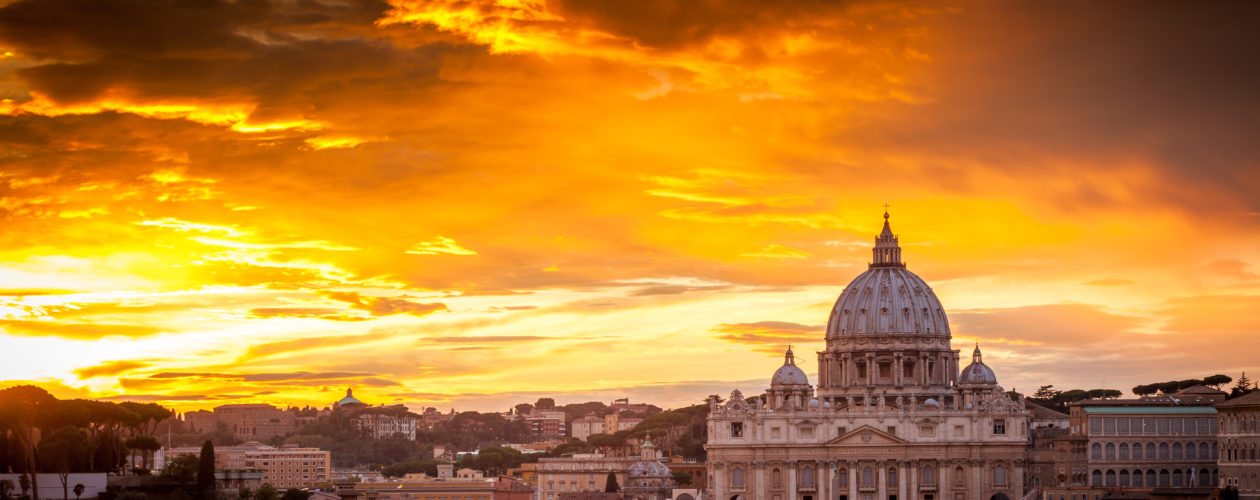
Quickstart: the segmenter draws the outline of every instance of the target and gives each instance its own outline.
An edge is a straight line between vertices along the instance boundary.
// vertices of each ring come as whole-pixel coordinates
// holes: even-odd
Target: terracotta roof
[[[1061,419],[1069,418],[1069,415],[1057,411],[1038,404],[1025,399],[1025,408],[1031,412],[1034,418]]]
[[[1236,397],[1216,405],[1218,407],[1256,406],[1260,406],[1260,390],[1257,390],[1242,396]]]
[[[1227,394],[1226,392],[1218,389],[1215,389],[1201,384],[1199,385],[1195,385],[1179,391],[1175,394]]]

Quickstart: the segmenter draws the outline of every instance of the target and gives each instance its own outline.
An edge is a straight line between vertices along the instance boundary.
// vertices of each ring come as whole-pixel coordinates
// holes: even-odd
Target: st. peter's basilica
[[[884,213],[884,227],[876,240],[869,269],[852,280],[834,304],[826,329],[825,350],[818,352],[818,380],[814,388],[788,348],[783,366],[773,374],[767,393],[750,401],[736,390],[724,404],[712,396],[708,428],[709,495],[716,500],[1007,500],[1023,497],[1028,414],[1022,402],[1008,397],[976,347],[967,366],[959,370],[960,351],[952,348],[949,324],[942,306],[931,288],[901,262],[901,249]]]

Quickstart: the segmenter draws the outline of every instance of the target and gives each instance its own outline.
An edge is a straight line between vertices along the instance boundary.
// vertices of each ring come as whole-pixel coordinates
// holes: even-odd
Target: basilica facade
[[[788,348],[783,365],[773,375],[766,393],[751,399],[735,390],[725,402],[711,396],[707,447],[710,497],[719,500],[1012,500],[1024,497],[1029,416],[1022,401],[1011,399],[998,384],[995,372],[984,363],[979,346],[974,347],[969,364],[960,370],[960,351],[953,349],[946,313],[931,288],[901,262],[901,249],[885,215],[884,227],[876,240],[869,269],[852,280],[832,308],[825,335],[825,349],[818,353],[818,387],[812,385]]]

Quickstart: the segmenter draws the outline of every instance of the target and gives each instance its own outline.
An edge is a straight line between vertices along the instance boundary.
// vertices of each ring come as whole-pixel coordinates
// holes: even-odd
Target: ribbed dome
[[[853,334],[936,334],[949,336],[950,332],[944,309],[931,288],[917,275],[905,269],[905,264],[900,261],[900,248],[896,236],[891,233],[886,213],[884,226],[873,250],[874,258],[869,269],[852,280],[834,304],[828,323],[827,338]]]
[[[773,375],[771,382],[771,387],[784,386],[805,386],[810,384],[805,373],[798,367],[794,364],[794,356],[792,351],[789,347],[785,355],[785,363]]]
[[[977,344],[973,354],[973,362],[961,370],[958,380],[959,385],[974,384],[997,384],[995,372],[983,363],[980,350]]]

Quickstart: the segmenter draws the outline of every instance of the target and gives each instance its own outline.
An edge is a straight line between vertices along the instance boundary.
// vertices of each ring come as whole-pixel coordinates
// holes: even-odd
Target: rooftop
[[[1085,411],[1090,414],[1206,414],[1216,414],[1217,412],[1214,408],[1207,406],[1101,406],[1099,407],[1086,407]]]
[[[1258,390],[1226,401],[1214,406],[1229,408],[1233,407],[1252,406],[1260,406],[1260,390]]]

